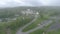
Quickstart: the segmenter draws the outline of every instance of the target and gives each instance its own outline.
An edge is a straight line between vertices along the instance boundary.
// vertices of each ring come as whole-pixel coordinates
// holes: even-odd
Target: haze
[[[60,6],[60,0],[0,0],[0,7],[9,7],[22,6]]]

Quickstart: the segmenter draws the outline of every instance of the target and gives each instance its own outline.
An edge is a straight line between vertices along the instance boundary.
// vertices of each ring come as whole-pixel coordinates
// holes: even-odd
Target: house
[[[31,15],[39,14],[39,13],[29,9],[25,10],[27,11],[22,11],[22,14],[25,14],[26,16]]]

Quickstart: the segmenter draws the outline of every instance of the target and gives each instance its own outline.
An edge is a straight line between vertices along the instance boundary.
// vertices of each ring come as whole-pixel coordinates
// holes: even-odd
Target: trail
[[[43,28],[43,27],[48,25],[52,23],[52,20],[46,20],[42,22],[42,25],[39,25],[39,26],[35,28],[30,30],[27,32],[25,33],[29,33],[37,30]]]
[[[19,29],[16,34],[26,34],[28,33],[22,32],[22,30],[34,22],[38,17],[38,15],[35,15],[35,18],[29,23]]]
[[[39,26],[26,32],[22,32],[22,30],[33,23],[38,17],[39,16],[35,15],[35,19],[34,19],[29,23],[19,29],[16,34],[29,34],[29,33],[37,30],[43,28],[43,27],[48,25],[52,23],[52,20],[51,19],[45,20],[42,22],[41,23]]]

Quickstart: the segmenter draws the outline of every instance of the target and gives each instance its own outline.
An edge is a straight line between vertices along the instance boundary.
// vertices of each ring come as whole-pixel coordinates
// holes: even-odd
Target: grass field
[[[48,28],[55,22],[53,21],[52,23],[48,25],[41,29],[39,29],[35,31],[30,33],[31,34],[43,34],[43,31],[45,33]]]
[[[30,22],[33,18],[27,17],[26,16],[24,20],[23,21],[23,17],[18,17],[17,20],[10,22],[1,22],[0,25],[0,32],[1,34],[5,34],[7,30],[5,30],[9,28],[11,30],[11,34],[15,34],[17,29],[21,27]]]
[[[45,29],[39,29],[35,31],[28,34],[43,34],[44,30]]]
[[[38,24],[39,24],[43,21],[49,18],[49,16],[44,16],[41,18],[42,17],[38,17],[36,21],[35,21],[30,25],[22,30],[24,31],[22,32],[25,32],[34,28],[38,26]]]

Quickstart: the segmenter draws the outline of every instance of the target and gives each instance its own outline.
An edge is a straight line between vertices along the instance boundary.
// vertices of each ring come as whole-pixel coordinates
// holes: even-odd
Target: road
[[[52,23],[52,20],[46,20],[42,22],[42,25],[39,25],[39,26],[35,28],[30,30],[27,32],[25,33],[29,33],[37,30],[43,28],[43,27],[48,25]]]
[[[55,23],[49,27],[47,31],[50,32],[48,31],[52,31],[55,30],[60,29],[60,23],[56,23],[58,22]]]
[[[34,18],[31,22],[27,24],[23,27],[18,30],[16,34],[29,34],[29,33],[37,30],[43,28],[43,27],[48,25],[52,23],[52,20],[51,19],[45,20],[42,22],[41,23],[39,26],[26,32],[22,32],[22,30],[34,22],[34,21],[39,17],[35,16],[35,20]]]
[[[28,33],[22,32],[22,30],[34,22],[38,17],[38,15],[35,15],[35,18],[29,23],[19,29],[16,34],[26,34]]]

